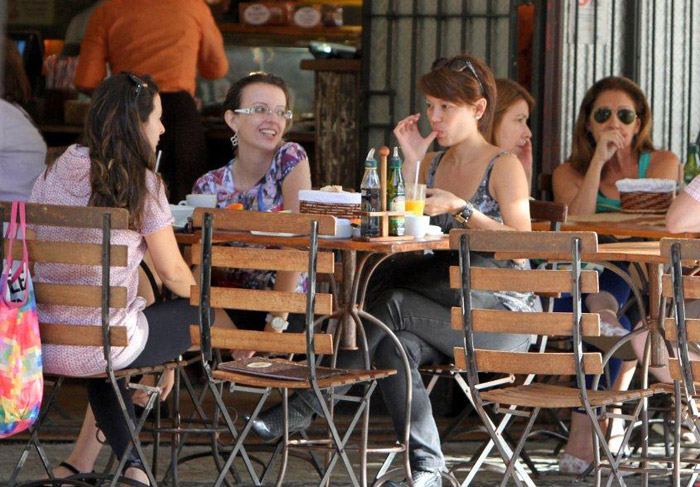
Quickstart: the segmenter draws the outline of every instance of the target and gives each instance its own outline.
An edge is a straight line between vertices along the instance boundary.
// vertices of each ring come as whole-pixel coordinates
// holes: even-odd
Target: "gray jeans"
[[[436,256],[422,256],[418,259],[402,259],[398,262],[392,262],[392,276],[386,281],[390,284],[373,296],[368,296],[370,304],[366,310],[394,331],[406,352],[409,361],[413,396],[411,411],[409,447],[412,468],[424,470],[443,468],[444,462],[437,428],[428,394],[418,369],[421,365],[447,363],[452,360],[454,347],[463,346],[463,331],[451,329],[450,308],[460,304],[458,291],[449,288],[449,265],[456,265],[454,254],[444,253]],[[376,326],[366,321],[364,328],[367,337],[369,356],[378,369],[397,369],[397,374],[379,381],[379,386],[398,435],[402,436],[406,412],[406,372],[392,340]],[[475,334],[476,348],[510,351],[525,351],[530,343],[530,335],[488,334]],[[337,363],[338,368],[364,369],[363,353],[359,351],[340,351]],[[506,309],[492,293],[474,292],[472,298],[474,308],[489,309]],[[477,256],[480,265],[487,267],[499,266],[494,260]],[[303,393],[302,398],[319,413],[319,407],[311,395]]]

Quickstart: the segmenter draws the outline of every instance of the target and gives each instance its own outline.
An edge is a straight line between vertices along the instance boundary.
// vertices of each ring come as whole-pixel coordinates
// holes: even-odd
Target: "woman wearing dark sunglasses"
[[[567,161],[556,168],[553,174],[554,201],[568,204],[571,215],[585,215],[604,212],[620,211],[619,193],[615,185],[618,180],[626,178],[657,178],[677,180],[679,161],[673,153],[654,149],[651,137],[651,112],[645,95],[635,83],[624,77],[607,77],[596,82],[584,96],[574,128],[572,152]],[[599,293],[586,295],[584,302],[584,311],[599,313],[601,318],[601,333],[605,336],[598,345],[607,349],[615,338],[626,335],[633,325],[626,316],[617,317],[618,310],[626,304],[631,290],[621,278],[606,269],[599,277]],[[560,459],[560,470],[569,473],[579,473],[585,470],[593,458],[590,423],[584,414],[573,413],[568,443]],[[613,390],[626,390],[633,376],[637,361],[623,362],[614,358],[609,361]],[[616,451],[621,439],[619,424],[614,420],[610,446]],[[556,301],[555,311],[571,311],[571,300],[564,298]],[[626,263],[615,263],[626,269]]]

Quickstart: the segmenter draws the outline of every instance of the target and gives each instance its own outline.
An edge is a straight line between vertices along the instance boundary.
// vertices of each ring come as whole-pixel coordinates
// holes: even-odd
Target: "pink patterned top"
[[[196,194],[217,194],[217,207],[223,208],[232,203],[242,203],[245,210],[264,211],[282,211],[284,203],[282,185],[285,178],[300,162],[308,158],[304,149],[297,143],[287,142],[282,145],[274,155],[268,170],[259,182],[244,192],[237,190],[233,176],[233,165],[237,159],[232,159],[227,165],[215,170],[206,173],[195,182],[192,192]],[[253,289],[268,289],[274,286],[275,272],[243,269],[229,269],[223,282],[217,283],[222,286]],[[306,274],[301,274],[296,290],[300,292],[306,289]]]
[[[125,368],[143,351],[148,335],[148,324],[142,312],[145,306],[145,300],[137,296],[138,280],[138,267],[147,249],[144,236],[172,225],[173,220],[163,186],[153,172],[147,171],[146,180],[148,195],[145,201],[142,229],[138,232],[133,230],[118,230],[112,232],[111,244],[128,246],[128,267],[111,267],[109,283],[113,286],[122,286],[127,288],[127,307],[123,309],[110,309],[110,325],[126,326],[129,343],[128,347],[112,347],[112,358],[115,369]],[[89,151],[86,147],[72,145],[35,181],[29,202],[87,207],[91,192],[89,177],[90,169]],[[42,349],[45,372],[75,376],[89,376],[104,372],[106,365],[101,348],[46,345]],[[99,267],[61,264],[36,264],[34,270],[34,282],[55,282],[91,285],[101,285],[101,272]],[[41,322],[100,326],[101,314],[99,308],[91,308],[39,305],[38,309]],[[34,228],[41,240],[101,243],[101,230],[39,226]]]

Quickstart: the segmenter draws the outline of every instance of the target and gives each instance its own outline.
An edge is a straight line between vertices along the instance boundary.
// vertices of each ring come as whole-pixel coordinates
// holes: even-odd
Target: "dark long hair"
[[[595,101],[605,91],[620,91],[625,93],[633,100],[636,113],[640,120],[640,129],[633,142],[633,150],[638,153],[654,151],[654,147],[651,134],[652,120],[651,110],[644,94],[640,87],[630,79],[622,77],[609,76],[598,81],[590,87],[583,98],[573,131],[572,152],[567,161],[582,174],[586,174],[596,148],[596,143],[587,127]]]
[[[92,190],[89,205],[94,206],[124,208],[130,212],[131,224],[137,230],[141,228],[143,208],[147,192],[146,171],[154,171],[155,155],[143,131],[142,127],[155,107],[154,101],[159,89],[149,76],[137,76],[131,73],[122,72],[103,81],[94,93],[87,117],[85,131],[85,144],[89,149],[91,161],[90,182]]]

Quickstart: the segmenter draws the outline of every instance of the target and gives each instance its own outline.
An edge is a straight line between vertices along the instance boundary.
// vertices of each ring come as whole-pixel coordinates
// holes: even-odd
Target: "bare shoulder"
[[[570,183],[579,181],[583,179],[583,175],[579,171],[574,168],[572,164],[568,162],[564,162],[555,168],[552,174],[552,183],[557,185],[557,182],[566,182]]]
[[[651,155],[647,177],[667,179],[675,179],[678,177],[679,165],[680,165],[678,157],[673,152],[664,150],[662,151],[654,151]]]
[[[678,156],[674,153],[670,151],[664,150],[659,150],[651,153],[650,164],[655,165],[675,165],[679,164],[679,160]]]
[[[497,157],[494,163],[494,171],[499,173],[502,172],[507,172],[512,175],[512,171],[517,171],[518,169],[522,169],[522,164],[519,160],[514,154],[510,153],[506,153],[501,155]]]

